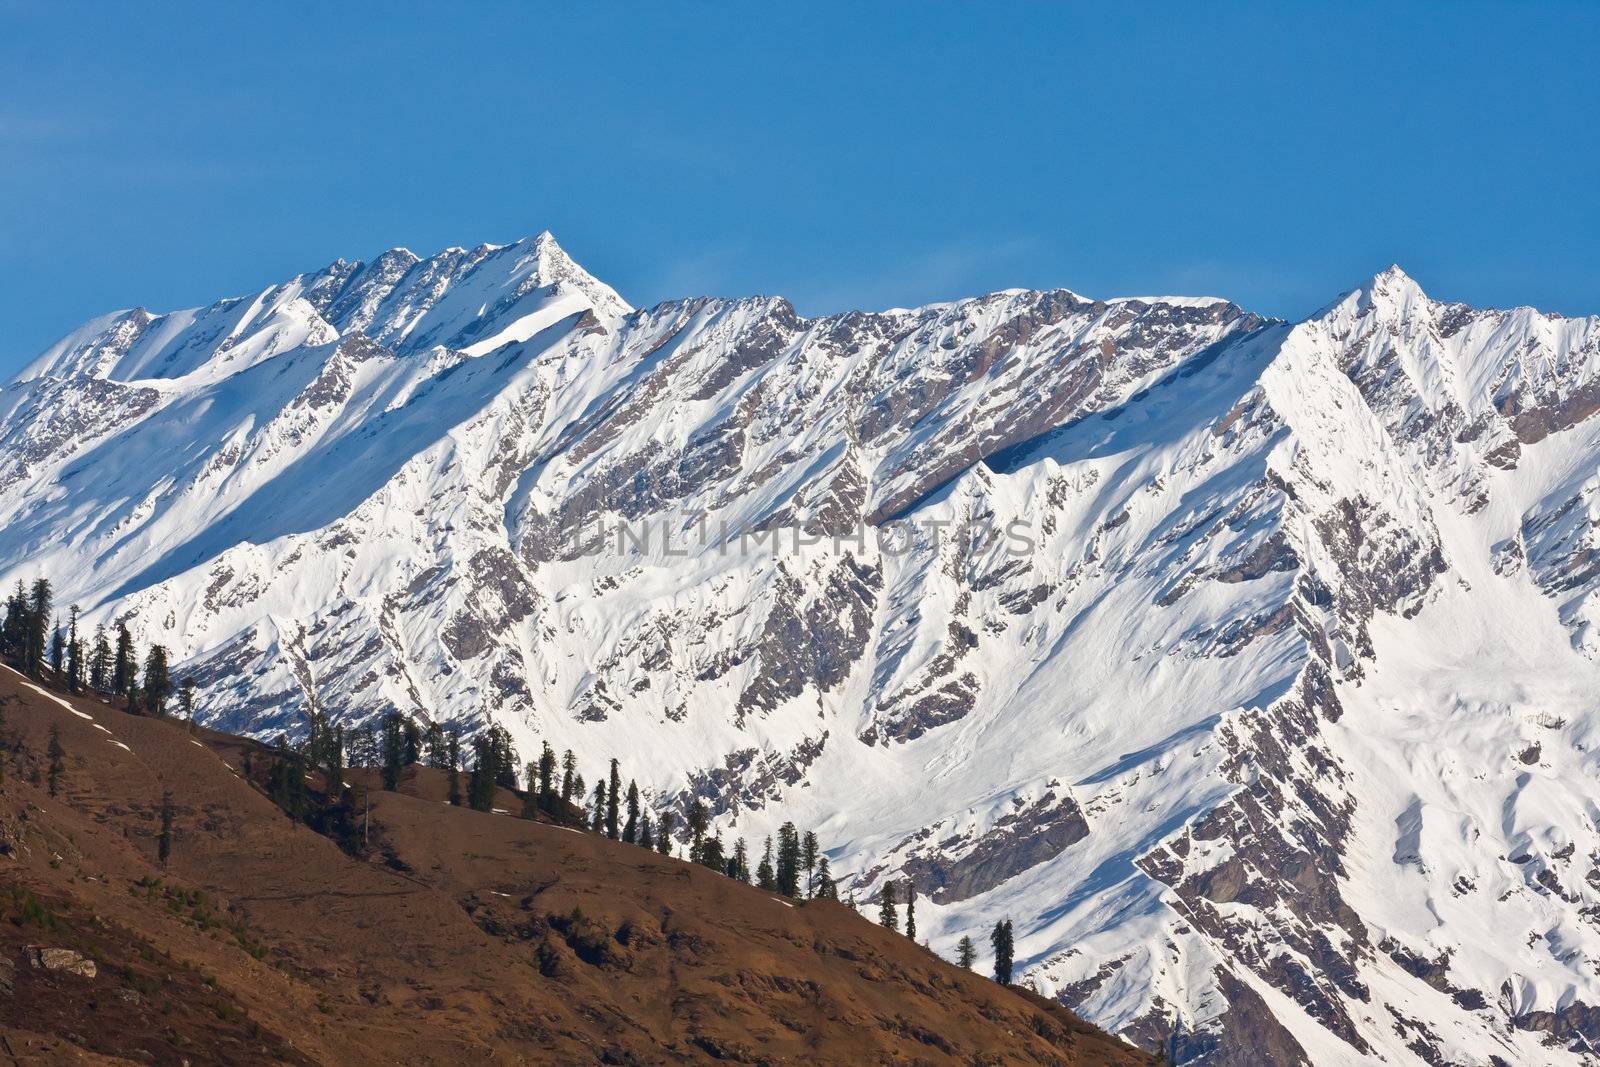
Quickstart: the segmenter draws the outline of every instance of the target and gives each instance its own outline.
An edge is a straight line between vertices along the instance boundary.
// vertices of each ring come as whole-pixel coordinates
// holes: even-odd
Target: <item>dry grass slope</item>
[[[792,904],[690,864],[555,825],[451,807],[439,772],[411,770],[398,793],[383,792],[365,771],[348,774],[363,816],[370,790],[370,846],[345,848],[284,815],[242,771],[265,772],[268,752],[253,742],[120,713],[99,701],[40,691],[11,670],[0,670],[0,700],[7,732],[0,818],[0,1052],[19,1063],[420,1064],[652,1064],[723,1062],[761,1064],[1147,1065],[1149,1058],[1089,1027],[1058,1006],[958,969],[835,903]],[[50,727],[59,727],[67,754],[60,796],[47,796],[44,755]],[[29,948],[64,948],[94,965],[94,975],[36,966]],[[168,867],[157,864],[160,803],[169,789],[176,804],[176,841]],[[507,793],[500,806],[516,812],[521,800]]]

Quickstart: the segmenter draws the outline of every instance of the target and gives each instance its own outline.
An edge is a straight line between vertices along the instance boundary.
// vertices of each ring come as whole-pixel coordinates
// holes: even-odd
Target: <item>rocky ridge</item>
[[[940,949],[1008,914],[1029,980],[1104,1026],[1198,1063],[1377,1063],[1585,1063],[1600,995],[1600,836],[1593,759],[1600,594],[1600,322],[1434,301],[1394,267],[1299,324],[1268,321],[1224,301],[1011,291],[925,308],[806,319],[781,299],[683,300],[635,311],[542,236],[512,245],[337,264],[254,296],[168,316],[129,311],[90,322],[47,352],[0,396],[0,562],[6,580],[48,571],[94,620],[127,619],[143,642],[164,642],[200,682],[207,721],[264,736],[301,729],[311,708],[357,723],[394,708],[426,718],[507,725],[526,752],[545,739],[595,765],[615,754],[662,805],[702,796],[726,832],[757,837],[789,817],[817,828],[861,900],[891,877],[919,886],[921,926]]]

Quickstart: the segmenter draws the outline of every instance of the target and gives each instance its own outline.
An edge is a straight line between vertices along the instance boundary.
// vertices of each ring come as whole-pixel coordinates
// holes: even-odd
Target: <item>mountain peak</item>
[[[552,285],[564,283],[582,293],[602,316],[618,317],[631,313],[633,309],[616,291],[591,274],[575,261],[557,241],[552,233],[547,229],[514,242],[510,247],[533,259],[534,271],[541,284]]]
[[[1381,285],[1390,286],[1402,285],[1417,288],[1417,284],[1398,263],[1391,263],[1388,267],[1377,273],[1370,282],[1375,286]]]
[[[1402,302],[1416,300],[1427,300],[1428,298],[1416,281],[1412,278],[1397,264],[1392,264],[1375,275],[1362,287],[1370,299],[1388,298]]]
[[[1363,315],[1375,309],[1398,311],[1430,301],[1418,284],[1397,264],[1393,263],[1363,282],[1347,290],[1338,298],[1308,317],[1308,321],[1320,321],[1339,313]]]

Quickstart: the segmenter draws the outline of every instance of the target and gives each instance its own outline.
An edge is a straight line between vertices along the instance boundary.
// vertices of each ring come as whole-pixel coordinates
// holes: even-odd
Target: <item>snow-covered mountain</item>
[[[0,582],[47,572],[93,622],[126,618],[142,643],[165,643],[201,685],[205,718],[265,736],[300,729],[310,708],[353,722],[396,708],[427,719],[504,723],[527,755],[546,739],[596,771],[613,754],[664,805],[698,792],[728,834],[759,838],[787,818],[816,829],[862,904],[890,878],[916,882],[921,930],[941,952],[1009,915],[1026,978],[1106,1027],[1193,1064],[1574,1064],[1600,1061],[1600,550],[1600,321],[1436,302],[1393,267],[1298,325],[1266,320],[1222,300],[1011,291],[926,308],[803,319],[783,299],[690,299],[635,311],[542,235],[510,245],[342,262],[250,296],[173,314],[124,311],[89,322],[46,352],[0,395]]]

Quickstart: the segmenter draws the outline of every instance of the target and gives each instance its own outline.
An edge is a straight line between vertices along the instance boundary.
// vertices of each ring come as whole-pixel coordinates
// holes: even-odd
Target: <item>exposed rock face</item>
[[[763,667],[746,685],[735,708],[739,721],[752,712],[769,712],[810,690],[828,691],[842,684],[870,639],[877,594],[881,587],[881,570],[859,565],[851,555],[845,555],[835,566],[823,570],[814,568],[811,576],[815,585],[810,589],[779,564],[780,573],[773,592],[773,608],[767,617],[755,652]]]
[[[1061,784],[1053,782],[1049,790],[1031,804],[1014,797],[1012,811],[1000,817],[986,834],[974,840],[970,834],[952,834],[926,849],[914,844],[899,868],[921,892],[939,904],[959,902],[987,892],[1019,874],[1053,859],[1090,832],[1081,810],[1069,795],[1057,796]]]
[[[66,948],[28,946],[24,951],[30,965],[40,969],[68,974],[85,978],[95,978],[98,972],[97,966],[94,961],[86,958],[77,952]]]
[[[919,888],[919,928],[940,952],[1011,917],[1026,979],[1117,1031],[1194,1064],[1579,1062],[1600,1040],[1589,1005],[1600,1003],[1600,795],[1594,693],[1600,691],[1600,322],[1433,302],[1397,269],[1384,272],[1302,324],[1273,323],[1215,299],[1091,300],[1069,292],[1004,292],[929,308],[806,319],[782,299],[683,300],[635,312],[544,237],[421,258],[401,249],[191,312],[107,316],[63,339],[0,396],[0,580],[49,572],[89,625],[124,618],[142,643],[163,642],[199,686],[206,720],[264,735],[302,731],[313,708],[355,727],[388,711],[510,729],[524,751],[573,747],[589,776],[615,755],[658,808],[706,801],[724,835],[758,841],[788,819],[815,829],[858,904],[894,880]]]

